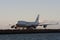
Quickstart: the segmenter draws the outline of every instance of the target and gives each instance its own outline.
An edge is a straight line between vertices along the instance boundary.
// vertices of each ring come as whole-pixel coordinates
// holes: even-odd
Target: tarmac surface
[[[32,34],[39,33],[60,33],[60,29],[31,29],[25,30],[13,29],[3,29],[5,30],[1,29],[0,30],[0,34],[29,34],[34,33]]]

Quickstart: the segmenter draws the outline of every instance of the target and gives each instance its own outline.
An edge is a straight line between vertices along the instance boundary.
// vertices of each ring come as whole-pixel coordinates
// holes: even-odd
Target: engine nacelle
[[[48,25],[43,25],[44,28],[48,27],[46,26]]]
[[[14,28],[15,26],[16,25],[12,25],[11,28]]]

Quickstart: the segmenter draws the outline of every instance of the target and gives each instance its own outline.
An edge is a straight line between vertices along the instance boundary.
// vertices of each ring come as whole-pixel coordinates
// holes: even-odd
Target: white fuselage
[[[36,22],[29,22],[23,21],[19,21],[16,23],[22,27],[25,26],[23,27],[27,26],[25,27],[30,26],[36,26],[40,23]]]

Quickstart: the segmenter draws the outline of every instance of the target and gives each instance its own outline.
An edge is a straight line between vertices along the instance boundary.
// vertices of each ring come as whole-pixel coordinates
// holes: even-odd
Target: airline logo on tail
[[[39,24],[39,13],[35,21],[36,22],[38,22]]]

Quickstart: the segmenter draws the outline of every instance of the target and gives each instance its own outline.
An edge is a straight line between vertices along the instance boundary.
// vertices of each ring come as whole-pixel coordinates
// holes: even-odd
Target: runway
[[[32,30],[32,29],[27,30],[23,30],[13,29],[14,30],[10,29],[3,29],[5,30],[1,29],[0,30],[0,34],[29,34],[34,33],[32,34],[39,33],[60,33],[60,29],[36,29]]]

